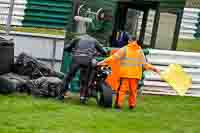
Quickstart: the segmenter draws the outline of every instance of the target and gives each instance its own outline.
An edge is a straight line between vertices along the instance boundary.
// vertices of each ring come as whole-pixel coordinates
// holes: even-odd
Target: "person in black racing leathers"
[[[69,70],[65,77],[64,82],[64,87],[62,91],[61,90],[61,94],[58,99],[63,100],[64,98],[64,94],[66,94],[69,92],[69,88],[68,87],[70,82],[74,77],[77,71],[80,69],[80,81],[81,86],[80,91],[80,102],[83,103],[85,102],[85,91],[87,90],[89,79],[90,74],[92,65],[92,61],[99,52],[101,55],[105,55],[107,54],[104,50],[102,46],[100,46],[98,41],[94,38],[86,34],[87,35],[82,35],[77,37],[70,42],[69,44],[65,45],[65,46],[64,50],[70,53],[72,53],[72,61],[70,65]]]

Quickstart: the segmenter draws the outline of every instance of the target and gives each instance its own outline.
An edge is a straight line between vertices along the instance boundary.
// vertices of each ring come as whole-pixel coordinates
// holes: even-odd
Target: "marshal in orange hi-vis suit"
[[[115,103],[115,107],[117,108],[121,108],[123,104],[124,99],[129,88],[129,108],[131,109],[135,107],[136,105],[137,92],[138,82],[141,79],[142,75],[142,70],[143,66],[146,70],[151,70],[156,72],[159,73],[159,70],[150,64],[147,63],[141,47],[138,45],[137,41],[129,41],[129,44],[120,49],[113,55],[100,62],[99,61],[99,65],[107,64],[111,64],[111,62],[120,62],[118,66],[119,68],[120,85],[119,86],[117,90]]]

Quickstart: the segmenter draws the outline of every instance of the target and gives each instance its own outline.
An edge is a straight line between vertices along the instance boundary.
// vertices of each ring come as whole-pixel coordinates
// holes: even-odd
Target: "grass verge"
[[[199,133],[200,129],[199,122],[200,124],[200,102],[199,98],[183,97],[157,96],[143,96],[138,98],[138,105],[136,109],[132,111],[128,110],[127,106],[120,112],[113,109],[105,109],[97,107],[95,103],[90,100],[89,105],[85,106],[81,105],[80,106],[77,98],[68,101],[64,103],[49,99],[39,99],[27,96],[17,96],[12,95],[8,96],[0,96],[0,132],[3,133],[60,133],[68,132],[73,133],[144,133]]]
[[[200,39],[188,40],[184,40],[180,39],[178,42],[178,45],[177,50],[185,51],[200,52]]]

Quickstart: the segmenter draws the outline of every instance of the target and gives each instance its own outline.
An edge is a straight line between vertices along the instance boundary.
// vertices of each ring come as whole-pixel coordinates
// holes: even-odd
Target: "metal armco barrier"
[[[15,44],[15,56],[18,56],[20,52],[25,52],[41,60],[55,68],[58,72],[60,70],[63,50],[64,44],[64,36],[54,36],[46,35],[46,36],[38,34],[30,34],[24,33],[10,32],[13,37]],[[184,66],[185,71],[191,75],[193,79],[193,83],[192,88],[188,91],[187,96],[193,96],[200,97],[200,53],[186,52],[180,52],[164,50],[160,50],[150,49],[149,51],[149,55],[147,55],[147,60],[154,65],[158,67],[162,70],[165,70],[168,66],[169,64],[173,63],[177,63]],[[176,95],[176,92],[169,87],[165,82],[161,80],[159,76],[154,73],[150,72],[145,72],[145,77],[143,89],[143,93],[145,94],[172,95]],[[3,37],[5,34],[0,32],[0,33]]]
[[[188,91],[186,94],[186,96],[200,97],[200,53],[186,52],[169,51],[165,50],[157,50],[151,49],[149,54],[147,57],[148,62],[154,65],[162,70],[165,70],[168,66],[170,64],[174,63],[179,64],[183,66],[185,71],[186,72],[192,76],[192,86]],[[145,72],[145,75],[144,86],[142,87],[144,95],[145,94],[165,95],[177,95],[176,93],[168,84],[161,80],[160,76],[154,73],[150,72]]]

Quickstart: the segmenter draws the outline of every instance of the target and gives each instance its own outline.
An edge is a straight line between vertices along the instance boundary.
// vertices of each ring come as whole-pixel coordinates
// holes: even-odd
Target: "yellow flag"
[[[171,64],[165,71],[161,73],[161,78],[169,84],[180,96],[184,96],[188,89],[191,88],[192,84],[192,80],[191,76],[187,74],[184,70],[181,65],[175,64]]]

